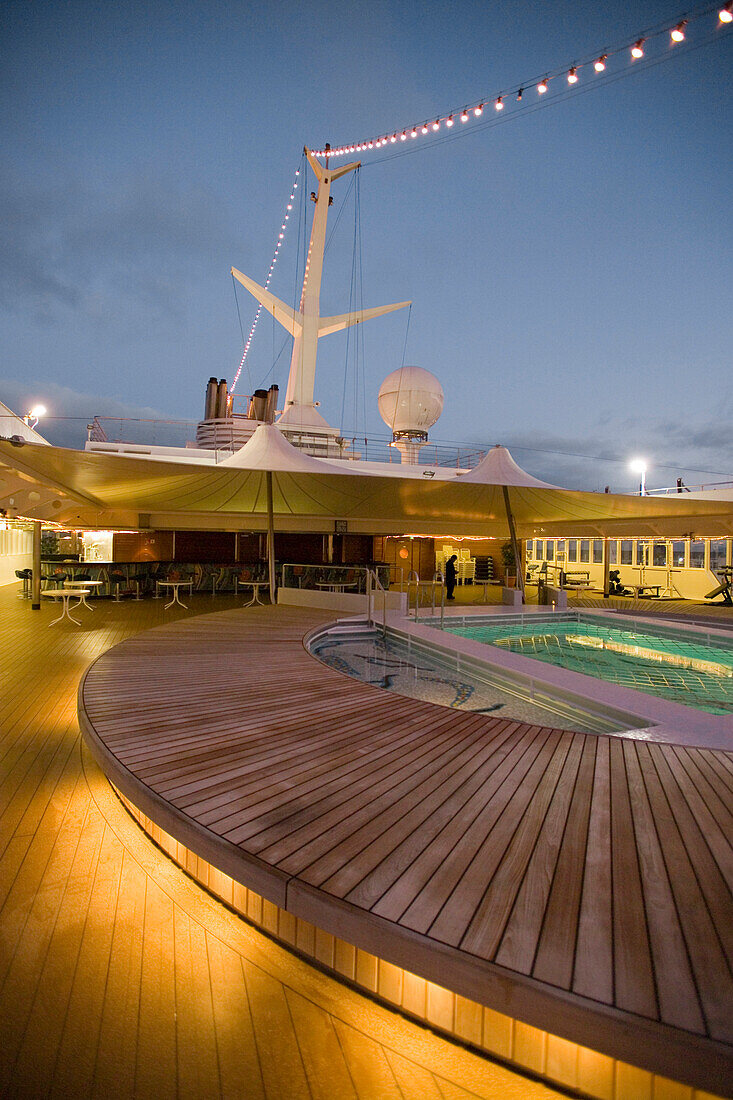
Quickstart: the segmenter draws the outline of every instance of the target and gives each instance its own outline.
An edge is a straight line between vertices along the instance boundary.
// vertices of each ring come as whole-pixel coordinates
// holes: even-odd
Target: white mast
[[[232,267],[232,274],[294,338],[293,350],[283,413],[278,422],[279,427],[304,430],[329,431],[329,426],[315,406],[314,393],[318,338],[406,306],[411,302],[404,302],[328,317],[320,317],[320,295],[331,182],[361,166],[358,161],[335,169],[322,165],[306,147],[305,153],[318,182],[314,216],[299,308],[297,312],[249,278]]]

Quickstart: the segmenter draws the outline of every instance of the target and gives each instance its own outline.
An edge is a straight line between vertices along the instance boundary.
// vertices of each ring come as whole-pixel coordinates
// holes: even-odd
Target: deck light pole
[[[645,459],[635,459],[630,464],[631,471],[638,473],[640,476],[640,486],[639,495],[642,496],[646,495],[646,480],[647,465]]]

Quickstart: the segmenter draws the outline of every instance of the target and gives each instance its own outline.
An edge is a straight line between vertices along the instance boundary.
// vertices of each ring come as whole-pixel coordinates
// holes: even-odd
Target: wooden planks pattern
[[[0,589],[0,1093],[9,1097],[345,1097],[462,1098],[516,1094],[549,1098],[554,1092],[437,1039],[315,971],[244,924],[211,899],[157,852],[119,806],[104,818],[94,800],[107,785],[96,769],[88,781],[81,768],[75,698],[78,681],[91,660],[115,643],[170,619],[160,603],[97,604],[79,628],[65,624],[48,630],[53,607],[34,614],[12,586]],[[229,599],[194,598],[192,612],[234,605]]]
[[[405,699],[344,677],[311,658],[300,642],[305,631],[326,617],[295,608],[269,611],[266,625],[230,612],[190,620],[134,638],[98,660],[86,681],[82,704],[100,739],[138,780],[211,834],[338,903],[456,952],[464,961],[494,964],[558,991],[724,1044],[733,1043],[733,866],[730,843],[733,814],[733,757],[728,753],[573,733],[456,711]]]

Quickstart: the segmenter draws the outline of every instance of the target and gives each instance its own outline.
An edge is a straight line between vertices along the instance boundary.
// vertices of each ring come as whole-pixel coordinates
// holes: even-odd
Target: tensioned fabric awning
[[[377,533],[444,533],[447,525],[466,534],[506,538],[508,529],[503,486],[507,486],[518,537],[630,535],[634,536],[733,535],[733,501],[699,500],[681,496],[645,497],[566,490],[538,480],[519,468],[505,448],[493,448],[475,469],[458,475],[440,468],[401,467],[387,475],[360,470],[358,464],[313,458],[294,448],[276,427],[262,424],[241,450],[219,464],[170,461],[124,454],[71,450],[28,443],[19,446],[0,439],[0,508],[13,496],[16,512],[84,526],[136,526],[141,513],[154,525],[181,522],[243,528],[266,515],[266,473],[272,472],[275,523],[287,520],[292,531],[300,518],[313,530],[315,521],[329,532],[334,519],[352,521],[361,530]]]

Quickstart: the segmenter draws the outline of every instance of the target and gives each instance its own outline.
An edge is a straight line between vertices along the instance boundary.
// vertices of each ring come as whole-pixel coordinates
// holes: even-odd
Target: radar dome
[[[406,366],[389,373],[379,389],[378,406],[381,417],[395,436],[402,435],[427,436],[427,430],[435,424],[442,412],[444,400],[444,392],[438,379],[431,372],[416,366]]]

